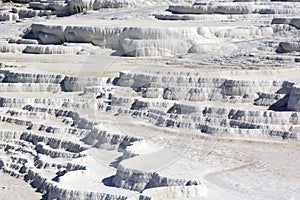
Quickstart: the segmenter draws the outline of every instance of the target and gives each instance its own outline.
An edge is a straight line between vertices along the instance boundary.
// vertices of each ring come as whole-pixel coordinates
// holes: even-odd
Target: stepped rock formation
[[[222,199],[229,200],[252,199],[300,199],[299,159],[300,117],[300,73],[299,68],[300,56],[300,2],[296,0],[284,1],[241,0],[231,1],[149,0],[71,0],[67,1],[55,0],[16,0],[0,2],[0,99],[0,180],[0,199],[133,200],[179,200]]]

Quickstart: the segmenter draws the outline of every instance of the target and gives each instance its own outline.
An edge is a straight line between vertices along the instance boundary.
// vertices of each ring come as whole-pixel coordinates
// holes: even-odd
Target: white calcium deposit
[[[44,1],[14,0],[13,2],[1,1],[0,10],[0,199],[97,200],[223,200],[298,199],[300,188],[299,166],[300,108],[300,39],[300,0],[285,1],[245,0],[230,1],[150,0],[94,0]]]

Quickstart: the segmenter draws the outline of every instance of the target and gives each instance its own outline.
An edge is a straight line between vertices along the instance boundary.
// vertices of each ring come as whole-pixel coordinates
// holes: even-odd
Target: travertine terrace
[[[229,1],[153,0],[1,0],[0,8],[0,199],[119,200],[181,200],[300,199],[300,142],[300,1],[244,0]]]

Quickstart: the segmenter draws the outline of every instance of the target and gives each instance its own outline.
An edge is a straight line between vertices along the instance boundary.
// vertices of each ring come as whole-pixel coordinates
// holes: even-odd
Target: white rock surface
[[[79,46],[75,47],[68,47],[52,45],[40,45],[30,46],[28,45],[23,51],[23,53],[40,54],[75,54],[82,50],[82,47]]]
[[[37,1],[17,0],[12,3],[6,2],[0,5],[0,58],[0,113],[0,141],[1,199],[88,199],[139,200],[168,199],[177,200],[222,199],[227,200],[254,199],[298,199],[300,178],[296,172],[299,165],[300,110],[299,67],[299,2],[251,1],[226,1],[194,2],[187,0],[140,1],[124,0],[103,0]]]

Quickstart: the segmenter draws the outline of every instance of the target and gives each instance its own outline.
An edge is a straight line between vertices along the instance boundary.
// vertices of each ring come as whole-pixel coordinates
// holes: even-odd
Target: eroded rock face
[[[272,24],[287,24],[294,27],[298,29],[300,28],[300,19],[298,18],[275,18],[272,20]]]
[[[279,46],[276,51],[278,53],[283,53],[296,52],[300,52],[300,43],[294,42],[281,42],[279,45]]]
[[[291,89],[291,94],[290,94],[287,106],[287,109],[295,111],[299,111],[300,107],[299,93],[300,91],[298,86],[293,86],[292,91]]]
[[[18,15],[11,13],[1,13],[0,16],[0,21],[15,21],[20,17]]]

